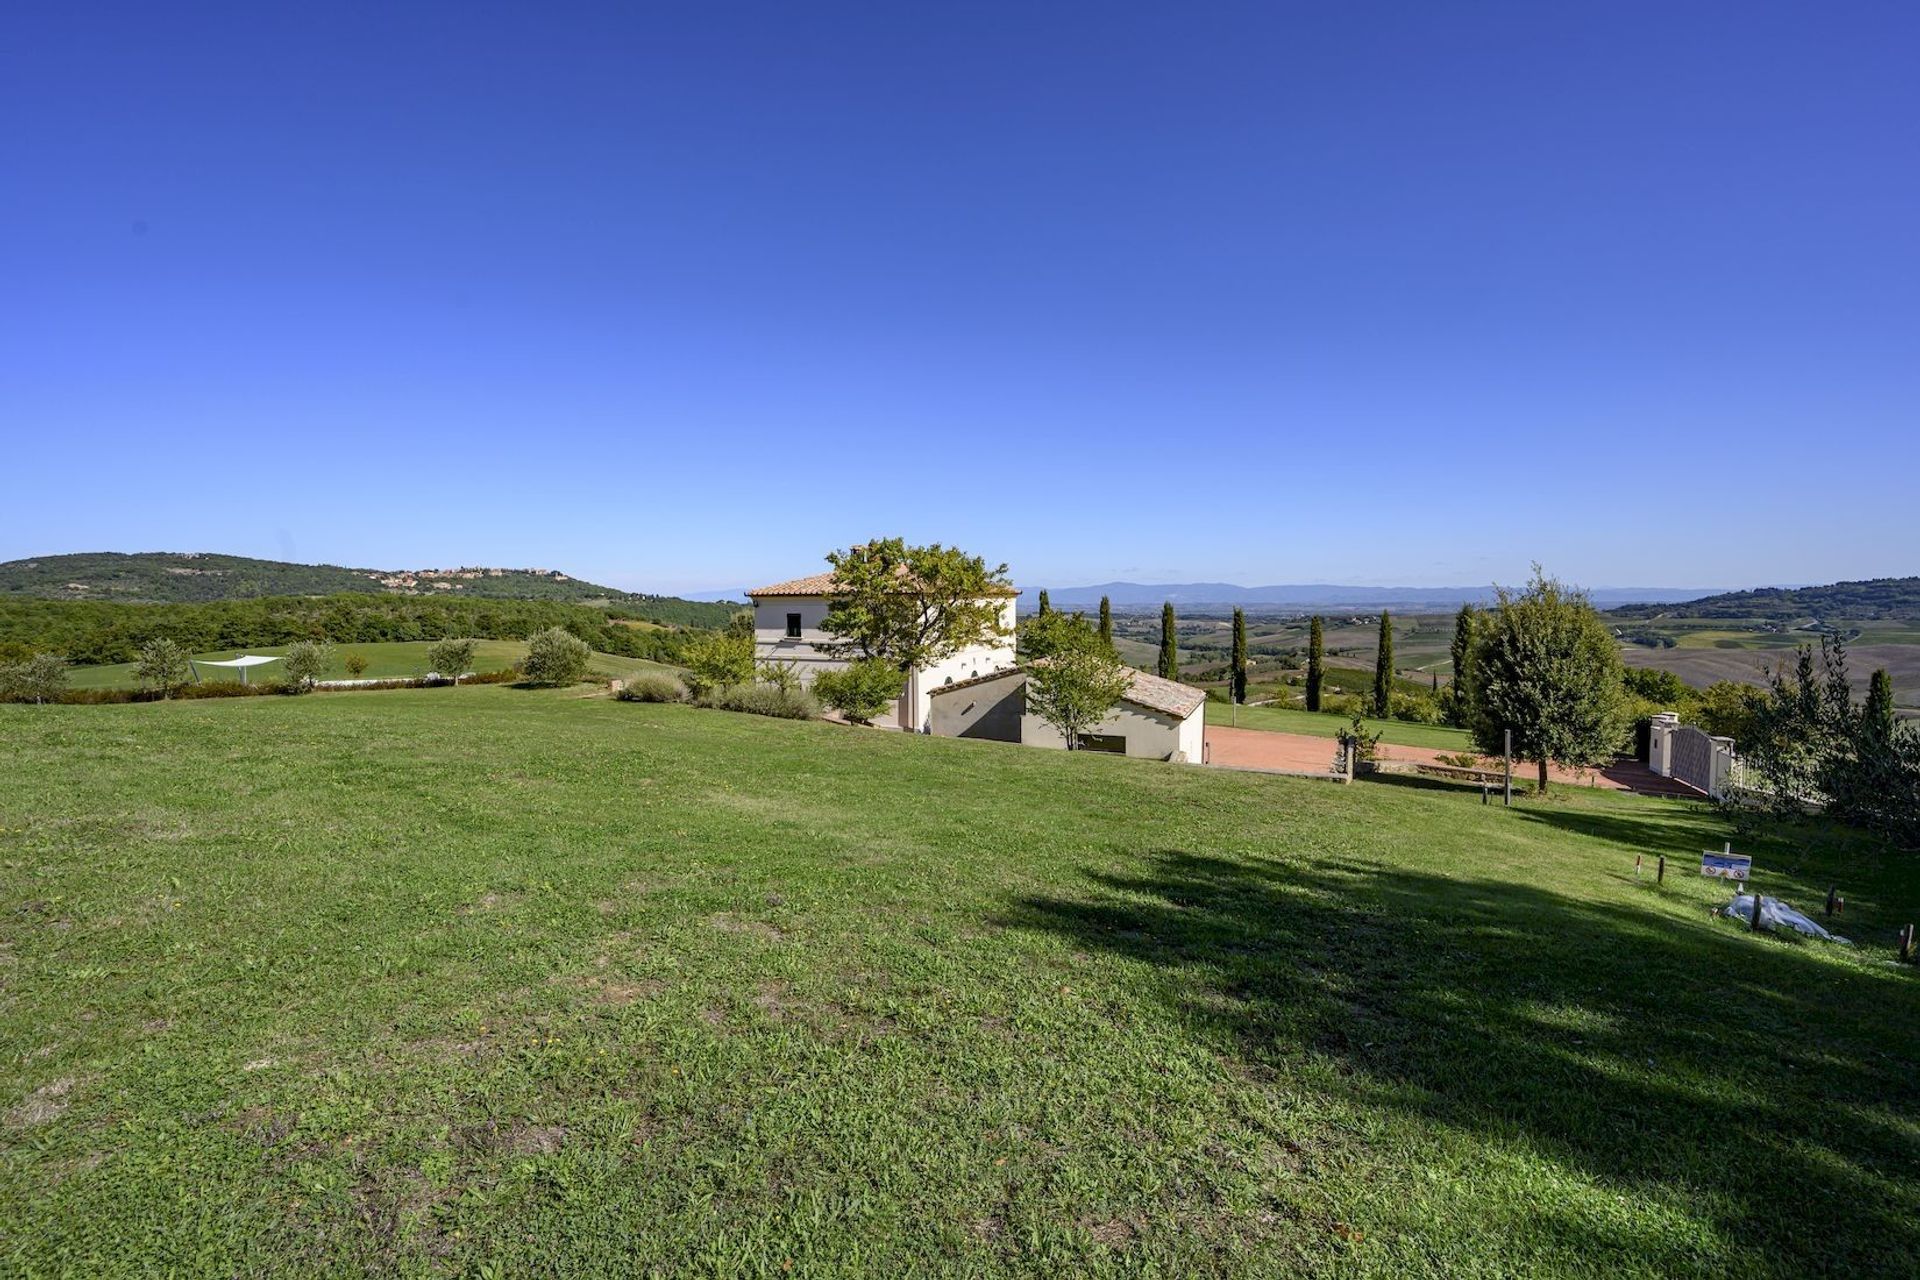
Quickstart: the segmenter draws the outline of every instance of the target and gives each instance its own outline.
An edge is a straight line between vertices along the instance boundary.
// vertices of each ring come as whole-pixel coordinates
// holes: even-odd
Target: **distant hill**
[[[0,599],[92,600],[119,603],[197,603],[285,596],[318,596],[351,593],[463,599],[537,600],[567,603],[600,600],[647,606],[646,612],[662,621],[718,626],[725,621],[725,607],[619,590],[577,579],[556,570],[467,567],[444,569],[386,570],[292,563],[210,553],[123,553],[102,552],[45,556],[0,563]]]
[[[1168,600],[1184,610],[1266,607],[1278,610],[1335,609],[1365,610],[1382,608],[1421,611],[1449,611],[1464,603],[1486,604],[1495,597],[1491,587],[1392,587],[1328,584],[1297,584],[1248,587],[1216,582],[1161,584],[1113,582],[1089,586],[1048,588],[1050,601],[1054,606],[1078,609],[1096,607],[1102,595],[1109,597],[1115,610],[1157,609]],[[1682,600],[1713,594],[1716,588],[1697,589],[1614,587],[1595,589],[1590,593],[1596,605],[1604,608],[1629,602]]]
[[[1863,619],[1920,620],[1920,576],[1843,582],[1820,586],[1765,588],[1719,594],[1700,599],[1637,604],[1612,610],[1617,617],[1651,619],[1671,614],[1694,618],[1735,618],[1785,622],[1807,619]]]

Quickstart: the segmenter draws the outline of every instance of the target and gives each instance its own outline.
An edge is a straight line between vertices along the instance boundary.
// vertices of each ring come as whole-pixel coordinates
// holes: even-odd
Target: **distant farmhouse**
[[[1000,594],[1006,639],[967,648],[927,668],[909,673],[904,692],[891,710],[875,721],[904,731],[1064,748],[1067,742],[1053,726],[1025,709],[1026,671],[1019,666],[1011,633],[1016,623],[1015,590]],[[1132,669],[1129,690],[1097,728],[1082,737],[1081,748],[1147,758],[1202,764],[1205,693],[1201,690]],[[833,574],[821,573],[753,589],[756,661],[792,663],[802,684],[809,684],[820,671],[843,668],[847,663],[826,650],[833,637],[821,627],[836,595]]]

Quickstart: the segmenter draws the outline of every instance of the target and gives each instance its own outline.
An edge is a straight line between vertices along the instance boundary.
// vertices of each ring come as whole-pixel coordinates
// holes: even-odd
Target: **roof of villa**
[[[777,597],[809,598],[826,597],[840,594],[833,572],[829,571],[751,589],[746,593],[750,598]],[[1020,593],[1012,587],[994,588],[985,594],[996,596],[1015,596]],[[904,565],[900,568],[904,575]]]
[[[1135,669],[1128,668],[1129,688],[1123,700],[1153,711],[1184,719],[1204,704],[1206,696],[1202,690]],[[929,690],[931,694],[940,695],[987,683],[1018,672],[1023,668],[1005,668]]]

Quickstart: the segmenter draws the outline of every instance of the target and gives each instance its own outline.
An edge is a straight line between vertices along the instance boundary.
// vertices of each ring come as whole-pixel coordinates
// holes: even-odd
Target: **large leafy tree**
[[[1230,688],[1232,701],[1237,704],[1245,703],[1247,687],[1247,667],[1248,657],[1245,615],[1243,609],[1236,608],[1233,614],[1230,668]]]
[[[1032,620],[1023,638],[1025,651],[1031,656],[1025,693],[1026,709],[1060,730],[1070,750],[1078,748],[1081,737],[1106,717],[1130,686],[1131,675],[1109,644],[1079,615],[1067,616],[1055,612]]]
[[[443,678],[451,679],[456,685],[473,662],[476,649],[475,641],[468,638],[447,637],[434,643],[428,650],[427,659],[429,669]]]
[[[1390,714],[1393,677],[1393,632],[1391,619],[1388,611],[1382,610],[1380,615],[1376,657],[1376,665],[1372,693],[1372,710],[1376,717],[1385,718]]]
[[[1170,601],[1163,604],[1161,619],[1161,632],[1157,672],[1162,678],[1176,681],[1179,677],[1178,654],[1175,608]]]
[[[938,544],[911,547],[898,538],[876,540],[828,555],[835,584],[833,604],[821,626],[834,639],[821,646],[836,657],[880,660],[903,672],[924,668],[969,647],[1002,640],[1011,633],[1003,621],[1004,599],[1012,594],[1005,564],[990,568],[982,558]]]
[[[1314,615],[1310,623],[1305,698],[1307,710],[1317,712],[1321,710],[1324,680],[1324,620],[1318,615]]]
[[[1618,643],[1585,594],[1549,578],[1536,566],[1533,581],[1520,593],[1500,588],[1497,605],[1476,628],[1473,732],[1482,751],[1501,751],[1506,730],[1512,730],[1514,755],[1537,763],[1539,789],[1547,791],[1549,762],[1577,766],[1595,765],[1612,758],[1620,744],[1626,708]]]

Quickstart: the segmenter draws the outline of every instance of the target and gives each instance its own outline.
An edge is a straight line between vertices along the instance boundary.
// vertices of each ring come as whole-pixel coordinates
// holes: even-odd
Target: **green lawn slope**
[[[13,1274],[1227,1275],[1551,1276],[1895,1274],[1920,1251],[1920,986],[1887,945],[1920,904],[1913,864],[1808,828],[1751,845],[1767,887],[1809,907],[1839,881],[1856,949],[1759,936],[1707,914],[1724,892],[1686,872],[1730,833],[1705,809],[1573,789],[1506,811],[1437,785],[1319,783],[496,687],[125,706],[0,707],[8,785],[0,791],[0,1270]],[[1677,860],[1663,888],[1632,874],[1636,852]]]
[[[343,665],[350,654],[359,654],[369,663],[361,679],[419,678],[432,670],[427,658],[431,642],[372,642],[331,646],[331,659],[322,679],[339,680],[353,678]],[[69,671],[69,684],[76,689],[136,687],[136,663],[73,666]],[[510,667],[526,656],[527,644],[522,641],[476,640],[475,657],[468,670],[486,672]],[[604,676],[627,676],[644,672],[670,672],[674,668],[646,660],[595,652],[589,669]],[[193,654],[196,660],[228,660],[246,653],[267,656],[284,656],[288,646],[267,646],[236,650],[222,650]],[[249,678],[254,681],[279,679],[280,667],[270,664],[249,670]],[[207,679],[237,679],[237,671],[211,668],[204,673]]]

